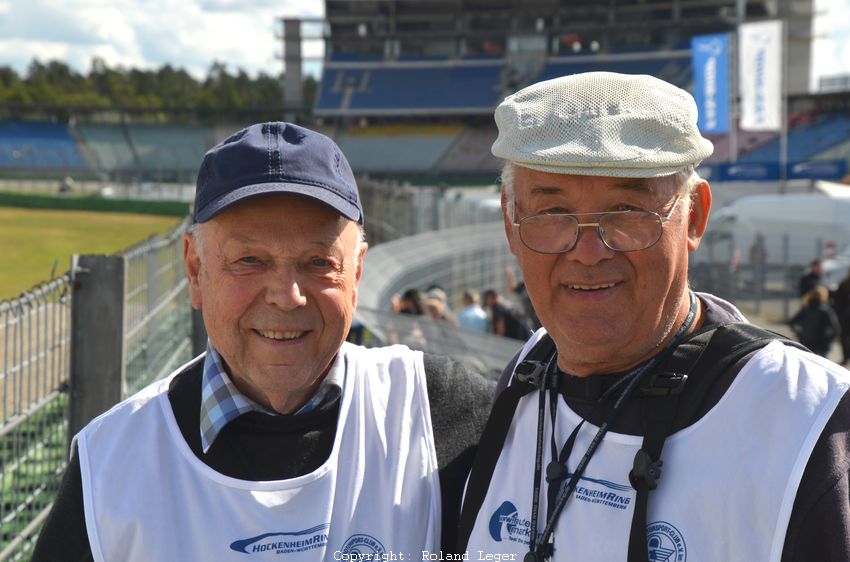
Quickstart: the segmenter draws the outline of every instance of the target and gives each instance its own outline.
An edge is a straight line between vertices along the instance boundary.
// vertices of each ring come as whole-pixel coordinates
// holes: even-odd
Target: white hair
[[[689,202],[702,178],[697,174],[693,165],[689,165],[671,175],[648,179],[652,188],[662,191],[672,186],[674,192],[681,196],[688,195]],[[514,187],[517,164],[506,160],[503,166],[500,176],[500,183],[506,199],[506,213],[510,222],[515,222],[515,192]]]

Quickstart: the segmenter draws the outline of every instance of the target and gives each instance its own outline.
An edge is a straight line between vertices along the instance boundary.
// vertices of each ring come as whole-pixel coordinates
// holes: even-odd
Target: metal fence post
[[[69,435],[73,436],[92,419],[123,399],[123,385],[125,369],[125,343],[124,332],[126,260],[124,256],[100,256],[84,255],[74,257],[73,297],[72,302],[71,356],[69,408]]]

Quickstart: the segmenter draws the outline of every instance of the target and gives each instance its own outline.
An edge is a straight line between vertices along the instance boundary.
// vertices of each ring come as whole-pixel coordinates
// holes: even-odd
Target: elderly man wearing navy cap
[[[706,229],[711,203],[711,187],[694,169],[713,149],[697,130],[697,110],[693,98],[682,90],[653,77],[594,72],[536,83],[506,98],[495,111],[499,134],[491,152],[504,161],[502,205],[506,235],[542,325],[507,368],[465,491],[458,549],[531,561],[553,560],[646,562],[850,560],[850,510],[848,476],[850,465],[850,372],[749,323],[731,303],[688,288],[688,263]]]
[[[202,310],[209,341],[206,353],[94,420],[77,435],[73,455],[53,510],[42,530],[33,560],[106,561],[383,560],[441,552],[441,544],[454,544],[461,492],[493,392],[492,385],[449,360],[412,351],[402,346],[367,350],[344,342],[355,310],[364,254],[363,212],[353,174],[343,154],[329,138],[291,123],[266,123],[245,128],[209,151],[199,170],[193,220],[184,251],[192,305]]]

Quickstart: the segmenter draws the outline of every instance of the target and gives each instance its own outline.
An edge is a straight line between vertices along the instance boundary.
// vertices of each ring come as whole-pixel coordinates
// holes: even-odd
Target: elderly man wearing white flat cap
[[[647,562],[850,560],[850,509],[848,475],[850,464],[850,372],[748,322],[732,304],[688,287],[688,264],[705,231],[711,205],[711,187],[694,169],[714,148],[697,130],[697,108],[689,93],[650,76],[593,72],[536,83],[506,98],[495,111],[499,134],[491,152],[504,161],[502,205],[506,234],[542,326],[507,367],[464,494],[459,549],[494,559]]]

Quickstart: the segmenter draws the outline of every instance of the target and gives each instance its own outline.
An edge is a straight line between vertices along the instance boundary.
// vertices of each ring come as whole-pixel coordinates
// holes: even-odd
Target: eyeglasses
[[[646,249],[658,242],[662,235],[663,225],[670,217],[680,198],[678,195],[665,215],[661,215],[655,212],[634,210],[568,214],[556,213],[544,213],[527,216],[511,224],[518,228],[521,241],[528,248],[538,253],[555,254],[568,252],[574,248],[583,228],[596,228],[601,240],[609,249],[620,252],[628,252]],[[595,222],[579,222],[578,217],[599,217]]]

